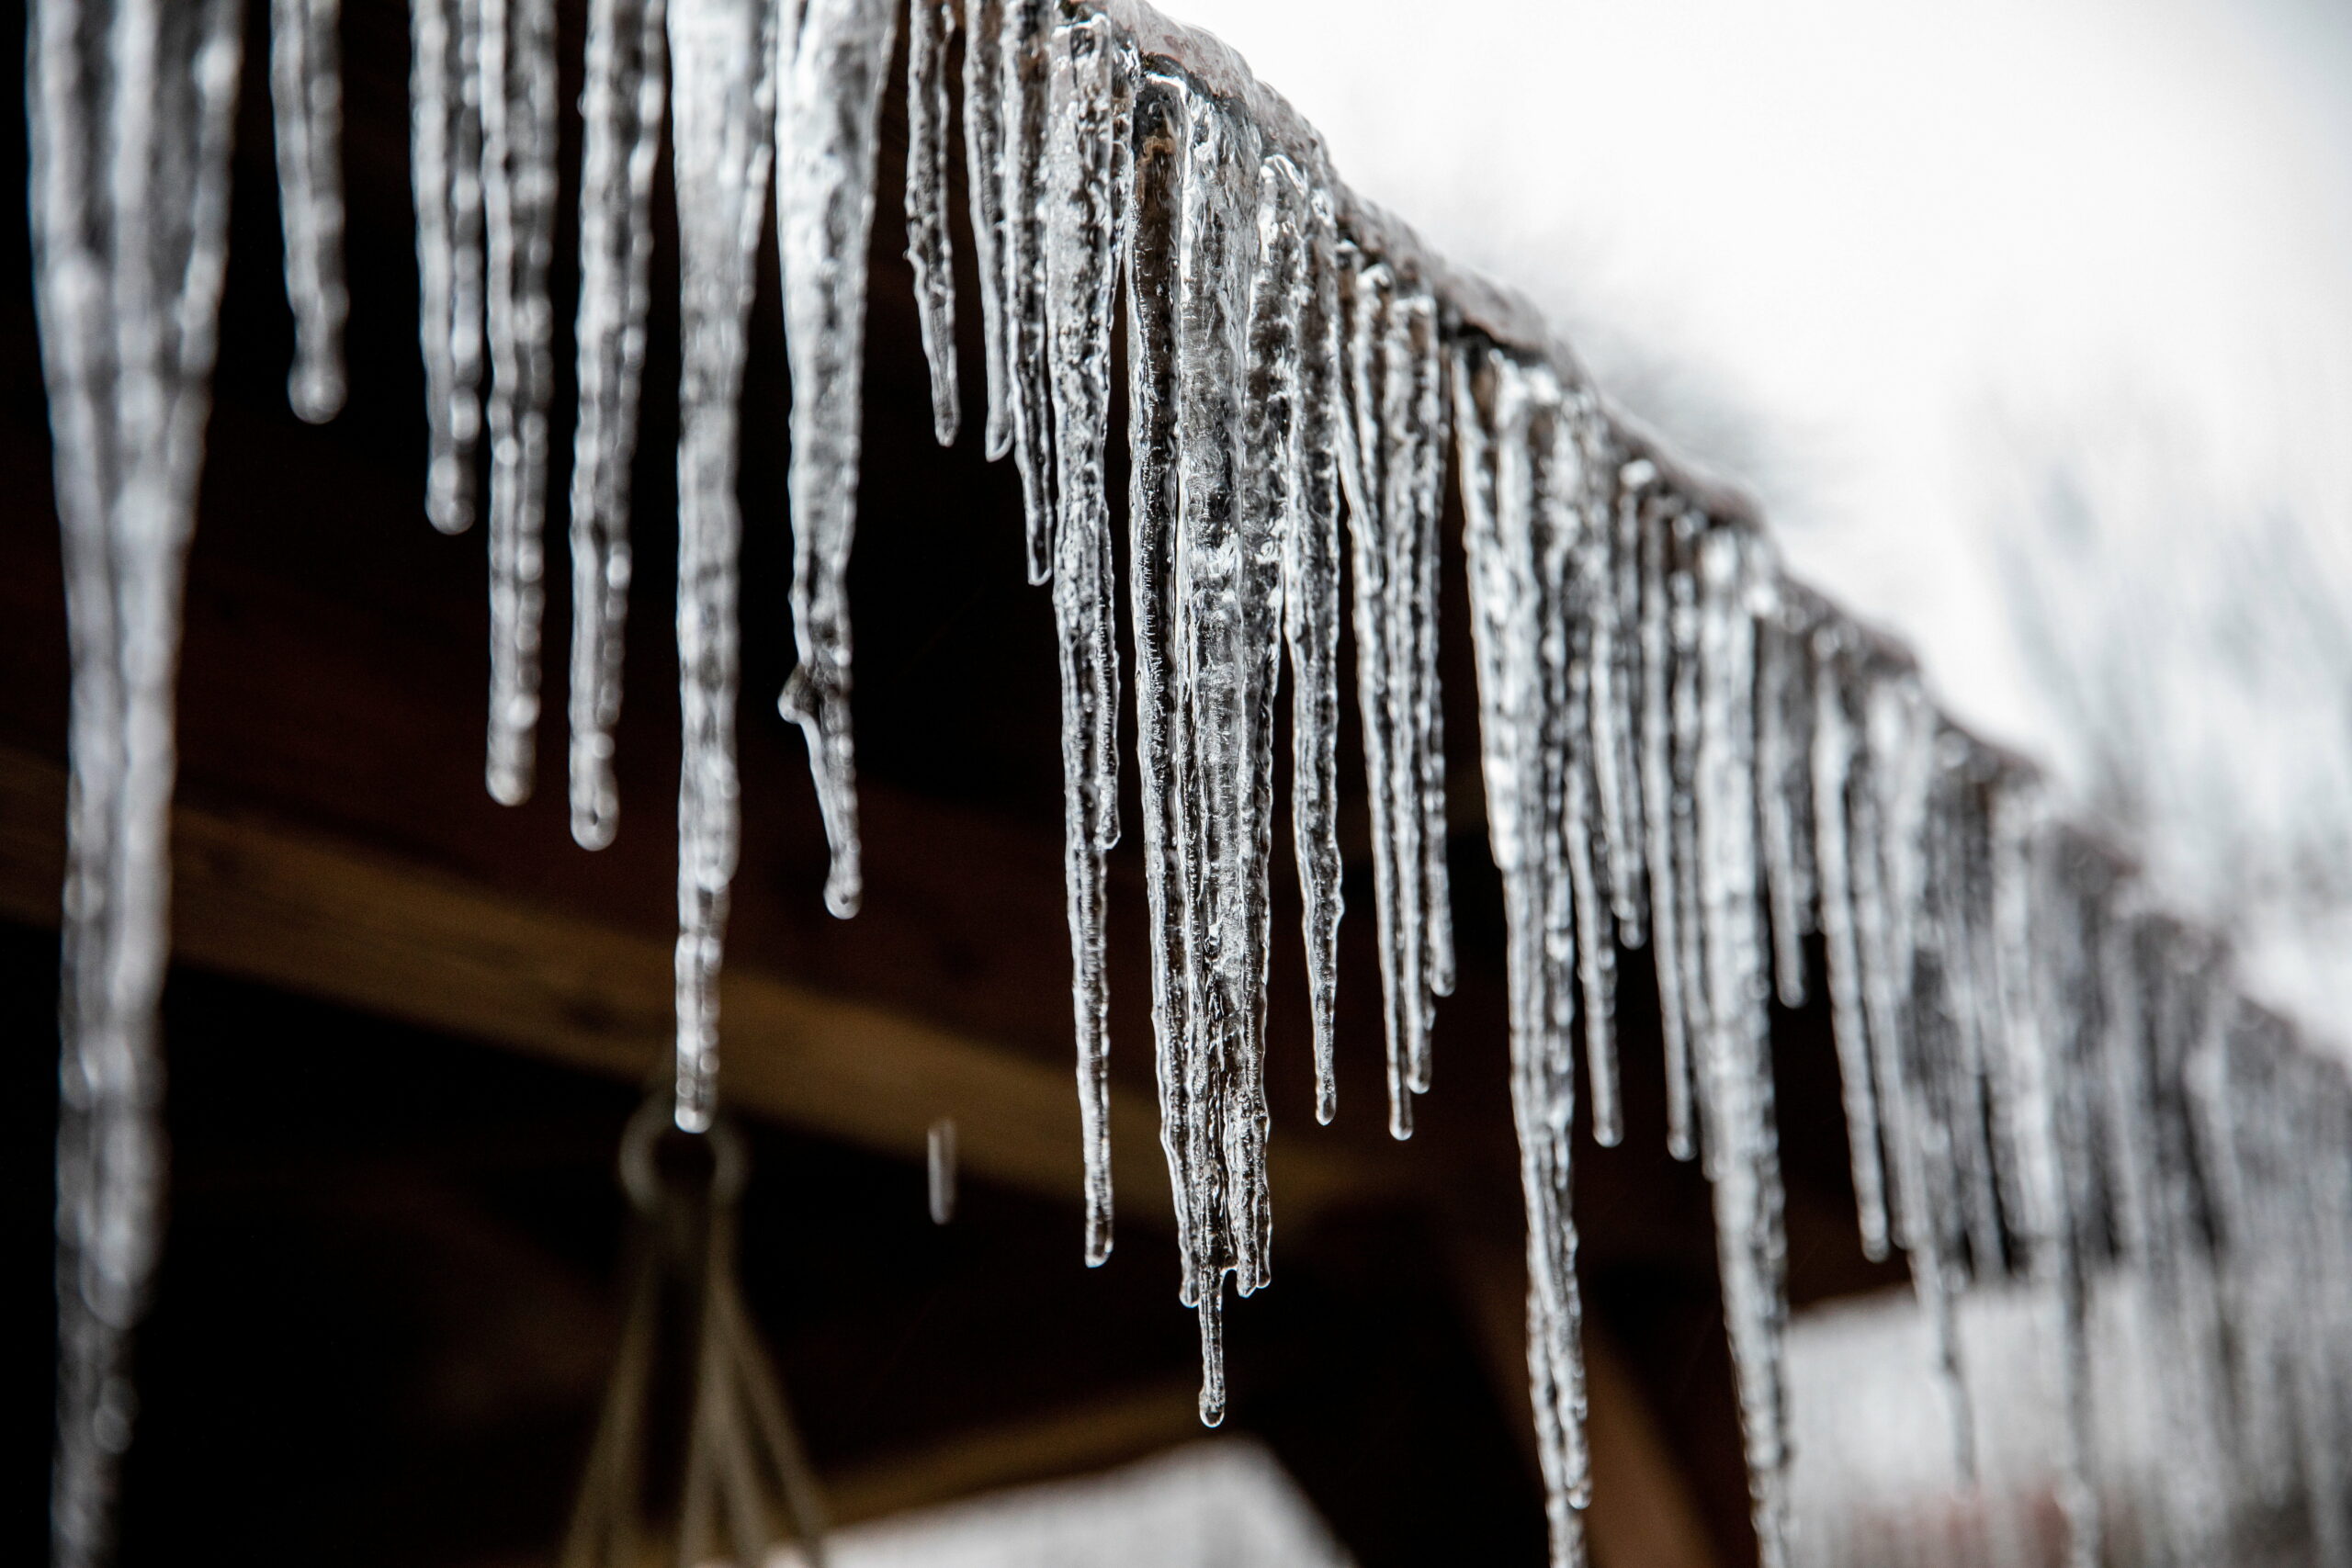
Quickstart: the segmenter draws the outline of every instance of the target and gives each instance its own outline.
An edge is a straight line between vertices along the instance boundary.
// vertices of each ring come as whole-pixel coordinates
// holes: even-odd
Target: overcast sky
[[[2272,876],[2290,876],[2329,832],[2338,884],[2352,883],[2352,736],[2345,732],[2352,664],[2245,622],[2261,581],[2291,574],[2245,556],[2249,517],[2292,515],[2292,553],[2313,556],[2321,630],[2352,626],[2352,8],[2310,0],[1986,0],[1935,8],[1832,0],[1161,0],[1171,13],[1218,33],[1324,131],[1343,178],[1415,223],[1442,251],[1520,288],[1550,310],[1611,387],[1701,455],[1743,473],[1762,494],[1797,570],[1921,647],[1931,677],[1962,715],[2035,752],[2064,752],[2091,724],[2030,660],[2000,556],[2028,562],[2090,684],[2148,662],[2157,697],[2132,716],[2143,764],[2171,795],[2143,807],[2207,880],[2245,876],[2246,824],[2268,835]],[[2043,469],[2063,459],[2095,521],[2089,538],[2052,525]],[[2345,925],[2317,959],[2351,992]],[[2205,676],[2244,655],[2235,691]],[[2231,886],[2223,903],[2260,903],[2270,893]],[[2287,732],[2331,732],[2320,753]]]

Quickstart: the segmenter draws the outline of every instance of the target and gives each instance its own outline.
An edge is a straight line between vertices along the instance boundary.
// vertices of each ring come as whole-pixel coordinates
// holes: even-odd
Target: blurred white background
[[[1415,224],[1444,253],[1518,288],[1546,308],[1619,400],[1760,492],[1797,571],[1912,641],[1955,713],[2040,758],[2149,864],[2168,897],[2235,937],[2256,990],[2341,1040],[2352,975],[2352,8],[2316,0],[2000,0],[1930,8],[1827,0],[1162,0],[1173,14],[1221,35],[1324,131],[1343,178]]]

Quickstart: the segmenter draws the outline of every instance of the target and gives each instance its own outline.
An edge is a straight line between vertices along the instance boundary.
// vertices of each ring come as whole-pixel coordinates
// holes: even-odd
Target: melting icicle
[[[779,699],[779,710],[803,728],[832,857],[824,896],[837,917],[853,916],[863,895],[850,708],[851,640],[846,575],[854,529],[861,431],[867,239],[872,220],[879,107],[895,30],[896,6],[888,0],[808,0],[779,122],[778,226],[792,385],[793,615],[799,663]]]
[[[673,75],[673,158],[680,226],[682,354],[678,484],[680,530],[677,621],[683,727],[679,834],[675,1121],[688,1133],[708,1129],[715,1110],[719,972],[731,877],[737,862],[740,809],[734,741],[739,669],[737,598],[741,525],[735,492],[739,444],[739,400],[775,123],[775,8],[761,0],[669,0],[668,30]]]
[[[481,55],[483,0],[412,0],[412,156],[420,288],[420,338],[425,375],[429,442],[426,497],[427,517],[443,533],[458,534],[471,525],[474,514],[473,452],[480,434],[483,300]]]
[[[613,771],[614,734],[621,705],[623,635],[633,565],[628,533],[631,472],[644,361],[651,248],[650,197],[660,148],[664,94],[664,0],[594,0],[589,16],[581,194],[581,290],[576,321],[578,401],[571,498],[571,549],[573,570],[569,775],[571,829],[576,841],[589,850],[609,845],[616,829],[618,796]]]
[[[1066,820],[1066,869],[1086,1199],[1086,1258],[1091,1267],[1106,1260],[1112,1245],[1112,1194],[1108,1116],[1107,1013],[1104,972],[1105,855],[1117,839],[1117,655],[1115,642],[1115,579],[1104,461],[1111,394],[1111,343],[1117,241],[1123,216],[1118,181],[1127,76],[1104,21],[1093,18],[1061,24],[1052,37],[1050,140],[1045,162],[1044,262],[1047,281],[1045,328],[1050,345],[1059,516],[1054,544],[1053,599],[1059,654]]]
[[[1442,750],[1435,664],[1437,479],[1444,436],[1436,306],[1428,291],[1350,247],[1342,256],[1348,281],[1343,353],[1349,414],[1344,423],[1359,689],[1374,828],[1375,887],[1389,1058],[1391,1132],[1400,1139],[1411,1134],[1410,1094],[1428,1089],[1432,997],[1452,989],[1453,966],[1445,870]]]
[[[490,503],[491,704],[486,778],[491,795],[509,806],[528,797],[534,777],[534,730],[538,713],[548,409],[552,391],[552,309],[548,291],[557,193],[556,62],[553,0],[480,0],[481,23],[480,52],[482,191],[487,264],[486,331],[493,378],[487,415],[492,458]]]
[[[929,370],[936,441],[944,447],[954,445],[961,423],[955,344],[955,294],[947,179],[949,102],[947,70],[948,49],[956,28],[954,0],[910,0],[907,84],[908,146],[904,182],[905,225],[922,344]]]
[[[128,7],[94,0],[37,0],[28,23],[30,206],[38,317],[50,410],[73,660],[57,1159],[58,1428],[51,1487],[52,1561],[65,1568],[90,1568],[110,1555],[116,1480],[135,1411],[129,1339],[143,1308],[160,1241],[164,1173],[162,1067],[155,1015],[168,952],[169,810],[175,773],[174,705],[186,549],[192,529],[224,258],[230,141],[240,64],[238,6],[231,1]]]
[[[1453,393],[1480,704],[1480,731],[1491,849],[1506,894],[1513,1103],[1528,1226],[1530,1375],[1555,1565],[1563,1568],[1583,1562],[1581,1511],[1589,1495],[1578,1293],[1570,1185],[1574,1078],[1567,1026],[1576,931],[1566,915],[1573,895],[1563,872],[1567,825],[1559,809],[1573,748],[1565,697],[1568,666],[1560,509],[1548,503],[1554,473],[1557,388],[1547,370],[1527,367],[1473,341],[1455,351]]]
[[[342,256],[344,216],[340,164],[342,96],[338,33],[340,0],[272,0],[270,76],[288,296],[296,325],[295,364],[288,379],[288,401],[298,417],[319,423],[340,412],[345,395],[342,339],[348,306]]]
[[[1283,245],[1295,249],[1280,269],[1293,295],[1284,310],[1296,313],[1289,364],[1281,366],[1291,414],[1283,436],[1284,550],[1281,591],[1292,685],[1294,843],[1303,905],[1302,931],[1307,963],[1318,1122],[1329,1124],[1336,1112],[1335,1034],[1338,932],[1342,912],[1337,818],[1336,743],[1339,719],[1340,477],[1337,452],[1340,389],[1337,237],[1329,195],[1307,175],[1283,160],[1269,160],[1265,175],[1270,196],[1260,211],[1260,249],[1270,259]]]

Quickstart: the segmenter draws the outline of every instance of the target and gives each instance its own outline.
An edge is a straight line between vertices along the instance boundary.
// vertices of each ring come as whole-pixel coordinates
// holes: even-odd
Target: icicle
[[[1560,730],[1544,740],[1556,795],[1568,908],[1562,908],[1559,944],[1575,953],[1594,1140],[1613,1146],[1623,1137],[1614,1036],[1615,938],[1613,908],[1595,864],[1609,865],[1604,827],[1596,820],[1596,805],[1611,759],[1592,745],[1596,682],[1605,684],[1599,636],[1600,606],[1610,592],[1607,559],[1612,522],[1605,509],[1595,516],[1584,459],[1589,445],[1577,412],[1553,400],[1544,426],[1550,433],[1538,489],[1543,579],[1556,607],[1545,622],[1545,666],[1552,691],[1546,704],[1546,723]],[[1574,935],[1564,928],[1573,919]]]
[[[1641,946],[1646,937],[1647,891],[1638,736],[1643,678],[1641,605],[1642,542],[1639,510],[1615,503],[1619,457],[1594,394],[1581,389],[1575,393],[1577,429],[1591,535],[1585,564],[1590,581],[1591,629],[1590,729],[1603,840],[1602,866],[1617,938],[1629,946]]]
[[[1688,1160],[1697,1152],[1691,1106],[1689,985],[1684,976],[1688,951],[1684,912],[1685,890],[1677,840],[1677,802],[1687,811],[1688,787],[1678,784],[1673,698],[1676,665],[1674,588],[1676,543],[1671,512],[1654,501],[1657,469],[1647,458],[1633,458],[1617,469],[1615,503],[1619,539],[1638,542],[1640,657],[1639,771],[1652,953],[1658,991],[1665,1074],[1668,1147],[1674,1157]]]
[[[943,446],[953,446],[958,433],[960,412],[955,343],[955,290],[947,182],[949,101],[946,59],[956,26],[954,0],[910,0],[907,84],[908,144],[904,183],[905,228],[922,343],[929,371],[936,441]]]
[[[52,1562],[68,1568],[102,1563],[111,1552],[116,1475],[131,1437],[130,1335],[142,1311],[160,1243],[164,1156],[156,1010],[167,961],[170,805],[175,768],[174,705],[186,550],[193,524],[225,251],[229,151],[240,64],[239,7],[230,0],[173,6],[35,0],[28,26],[31,231],[38,318],[49,403],[73,658],[57,1159],[58,1428],[51,1487]]]
[[[581,207],[581,286],[576,322],[578,403],[571,494],[571,549],[573,570],[569,774],[571,831],[582,847],[597,850],[612,842],[619,804],[612,761],[621,698],[623,635],[633,565],[628,535],[630,484],[645,350],[652,232],[650,213],[664,101],[664,0],[594,0],[590,9],[584,90]]]
[[[1789,1417],[1782,1353],[1787,1314],[1782,1203],[1769,1041],[1767,957],[1760,930],[1753,711],[1755,618],[1750,588],[1757,547],[1741,531],[1717,526],[1698,540],[1700,718],[1694,804],[1708,1001],[1706,1024],[1698,1032],[1705,1160],[1713,1198],[1724,1314],[1740,1402],[1760,1562],[1770,1568],[1786,1563],[1789,1552]]]
[[[1437,485],[1444,430],[1435,303],[1426,290],[1349,247],[1344,355],[1349,407],[1344,427],[1359,686],[1374,828],[1375,882],[1390,1074],[1391,1132],[1401,1139],[1411,1133],[1409,1094],[1428,1089],[1432,996],[1451,989],[1453,964],[1445,885],[1442,757],[1435,666]]]
[[[1549,585],[1562,583],[1566,546],[1545,499],[1554,452],[1548,427],[1556,413],[1557,389],[1547,370],[1526,367],[1473,340],[1455,351],[1453,393],[1480,706],[1480,739],[1492,853],[1504,885],[1514,1114],[1528,1225],[1528,1356],[1554,1563],[1563,1568],[1583,1562],[1581,1511],[1589,1495],[1575,1230],[1569,1200],[1574,1082],[1566,1024],[1575,932],[1563,914],[1570,897],[1562,872],[1565,824],[1557,809],[1566,757],[1565,607]]]
[[[1340,361],[1337,237],[1329,192],[1310,185],[1303,193],[1296,372],[1289,457],[1292,471],[1282,588],[1292,688],[1294,839],[1303,907],[1303,934],[1308,974],[1318,1122],[1328,1124],[1336,1113],[1335,1039],[1338,936],[1342,912],[1340,853],[1338,841],[1336,748],[1339,719],[1340,486],[1337,426],[1344,420]]]
[[[295,365],[288,377],[288,400],[295,414],[310,423],[322,423],[340,412],[345,395],[342,337],[348,307],[342,256],[344,217],[340,160],[342,95],[338,32],[340,0],[272,0],[270,74],[288,296],[296,324]]]
[[[1826,957],[1826,969],[1862,1249],[1873,1261],[1886,1257],[1891,1240],[1885,1172],[1882,1158],[1880,1101],[1863,996],[1849,823],[1849,794],[1854,761],[1854,727],[1842,657],[1847,634],[1837,621],[1825,617],[1811,633],[1809,654],[1814,671],[1810,763],[1820,920]]]
[[[1809,754],[1813,727],[1811,671],[1804,651],[1809,627],[1794,622],[1799,611],[1776,583],[1771,608],[1758,625],[1758,763],[1762,792],[1759,815],[1770,915],[1776,997],[1785,1008],[1801,1008],[1807,997],[1804,937],[1813,930],[1813,880]]]
[[[1127,78],[1107,25],[1098,17],[1065,23],[1053,33],[1050,128],[1045,171],[1044,264],[1047,280],[1045,320],[1056,413],[1057,494],[1061,510],[1055,538],[1053,592],[1060,665],[1068,892],[1086,1196],[1086,1258],[1091,1266],[1106,1260],[1112,1243],[1104,948],[1105,854],[1117,839],[1115,578],[1104,462],[1110,405],[1111,342],[1117,240],[1124,215],[1118,184]]]
[[[833,859],[824,897],[838,918],[854,914],[862,894],[850,705],[851,644],[846,575],[854,525],[860,446],[867,239],[872,219],[878,114],[897,17],[891,0],[810,0],[800,24],[779,127],[778,221],[793,389],[791,484],[795,567],[792,603],[799,663],[779,700],[779,710],[803,728]]]
[[[1002,102],[1004,81],[1002,43],[1007,0],[964,0],[963,118],[969,215],[982,310],[986,397],[983,451],[990,461],[1002,458],[1012,447],[1003,247],[1006,228]]]
[[[1043,584],[1051,574],[1054,537],[1056,460],[1049,386],[1043,186],[1047,110],[1048,39],[1057,0],[1003,0],[998,45],[1001,85],[995,104],[1001,160],[989,175],[1001,184],[1001,227],[997,234],[999,264],[1002,270],[1002,306],[1000,317],[1011,447],[1023,489],[1029,581]]]
[[[473,454],[480,433],[483,299],[481,55],[483,0],[413,0],[412,155],[420,288],[420,336],[425,376],[429,442],[425,507],[431,523],[443,533],[457,534],[470,526],[474,514]]]
[[[492,453],[490,507],[491,683],[487,784],[492,797],[511,806],[529,796],[538,698],[548,410],[552,389],[552,309],[547,291],[557,192],[556,71],[553,0],[480,0],[482,189],[487,262],[486,331],[493,377],[487,414]]]
[[[673,163],[680,225],[681,322],[678,637],[683,737],[679,816],[676,1122],[688,1133],[707,1130],[715,1109],[718,979],[730,883],[737,859],[740,811],[733,738],[739,669],[737,596],[741,523],[736,502],[740,393],[775,117],[776,9],[763,0],[669,0],[668,30],[673,75]]]

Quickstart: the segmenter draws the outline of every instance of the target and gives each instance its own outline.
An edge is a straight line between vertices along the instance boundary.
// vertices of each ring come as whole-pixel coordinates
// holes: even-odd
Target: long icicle
[[[348,309],[342,251],[345,220],[341,173],[340,0],[272,0],[270,78],[287,288],[296,327],[295,363],[288,378],[288,400],[295,414],[309,423],[323,423],[340,412],[346,394],[342,337]]]
[[[1287,454],[1290,466],[1282,592],[1292,692],[1294,844],[1302,901],[1302,934],[1306,956],[1318,1122],[1329,1124],[1336,1112],[1336,1025],[1338,937],[1343,908],[1337,804],[1337,739],[1339,721],[1340,519],[1339,425],[1342,423],[1337,234],[1329,194],[1309,172],[1270,160],[1282,186],[1283,212],[1299,225],[1295,380]],[[1261,251],[1272,244],[1261,208]]]
[[[1547,492],[1559,478],[1553,466],[1558,389],[1548,374],[1472,341],[1455,350],[1453,398],[1479,696],[1481,748],[1492,854],[1504,884],[1513,1106],[1527,1222],[1529,1370],[1554,1565],[1573,1568],[1584,1561],[1581,1512],[1589,1497],[1575,1228],[1569,1202],[1574,1079],[1567,1023],[1576,935],[1569,920],[1560,799],[1567,756],[1566,611],[1545,566],[1565,564],[1566,549]]]
[[[779,94],[778,228],[793,393],[791,482],[794,541],[793,616],[799,662],[779,699],[779,711],[803,729],[832,856],[824,898],[837,918],[854,915],[863,894],[850,699],[852,648],[846,574],[854,530],[861,437],[867,240],[873,214],[879,109],[898,12],[891,0],[809,0],[791,55],[789,90]]]
[[[666,94],[664,0],[592,0],[587,44],[580,224],[581,285],[576,321],[578,405],[571,488],[571,547],[573,577],[570,704],[569,798],[572,836],[585,849],[606,847],[616,831],[618,795],[614,773],[614,733],[621,706],[623,637],[633,565],[629,536],[631,479],[645,354],[652,233],[650,209]]]
[[[487,420],[492,453],[490,507],[491,692],[486,781],[492,796],[509,806],[527,798],[534,780],[534,730],[538,714],[548,405],[552,395],[552,310],[548,289],[557,194],[556,64],[554,0],[481,0],[480,55],[482,191],[487,277],[485,322],[492,376]]]
[[[678,481],[680,534],[677,619],[683,729],[679,818],[675,1121],[685,1132],[706,1132],[714,1114],[718,1060],[718,985],[731,879],[738,853],[740,809],[734,741],[739,672],[738,570],[741,524],[736,497],[741,385],[773,142],[779,17],[770,0],[670,0],[667,27],[673,72],[673,158],[680,220],[682,352]]]
[[[68,734],[70,773],[61,987],[57,1190],[58,1426],[51,1488],[52,1561],[62,1568],[96,1568],[112,1554],[115,1486],[135,1414],[130,1348],[160,1248],[164,1179],[163,1069],[156,1016],[169,946],[169,816],[175,765],[174,706],[186,554],[193,525],[225,253],[230,143],[240,64],[239,6],[231,0],[166,6],[155,0],[36,0],[28,18],[30,211],[38,317],[51,415],[73,661]]]
[[[1065,867],[1073,965],[1073,998],[1085,1180],[1085,1255],[1090,1267],[1107,1260],[1113,1240],[1105,976],[1105,855],[1118,837],[1116,589],[1104,460],[1111,400],[1111,337],[1122,202],[1124,105],[1130,73],[1100,17],[1063,23],[1054,33],[1043,238],[1047,287],[1045,303],[1055,412],[1057,517],[1052,589],[1059,659],[1065,805]]]

